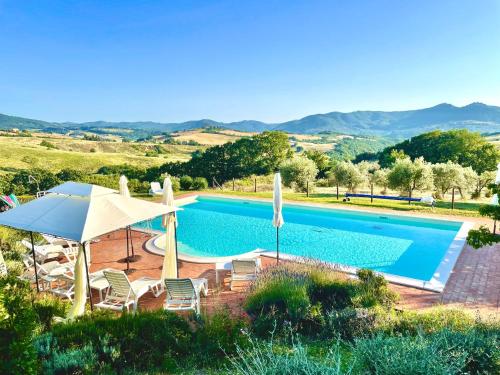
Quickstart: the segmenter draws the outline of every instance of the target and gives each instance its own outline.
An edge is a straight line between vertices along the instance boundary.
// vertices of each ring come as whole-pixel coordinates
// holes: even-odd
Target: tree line
[[[495,177],[496,165],[500,158],[498,151],[477,133],[472,133],[466,130],[453,130],[446,132],[437,131],[426,133],[386,149],[374,157],[360,156],[354,161],[339,161],[322,152],[311,150],[294,154],[286,134],[278,131],[269,131],[194,153],[188,162],[170,162],[158,167],[144,168],[128,165],[104,166],[95,172],[89,174],[73,169],[65,169],[55,173],[37,169],[20,171],[16,173],[0,176],[0,193],[33,194],[40,190],[45,190],[63,181],[74,180],[117,188],[117,176],[124,174],[128,177],[131,191],[141,193],[148,192],[150,181],[161,181],[165,175],[173,176],[177,188],[183,176],[185,183],[178,188],[193,187],[203,188],[206,184],[202,179],[210,183],[215,179],[221,185],[229,180],[244,178],[253,175],[267,175],[281,169],[285,184],[299,191],[304,191],[315,183],[336,187],[338,192],[340,186],[354,192],[362,186],[380,187],[383,194],[390,188],[410,197],[414,192],[433,190],[437,198],[442,197],[455,187],[463,197],[469,192],[473,198],[479,197]],[[30,175],[35,177],[35,183],[30,179]],[[189,178],[197,181],[192,185]]]

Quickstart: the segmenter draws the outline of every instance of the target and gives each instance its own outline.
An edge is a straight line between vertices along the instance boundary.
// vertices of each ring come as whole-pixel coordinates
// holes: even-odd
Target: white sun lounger
[[[70,248],[74,247],[78,248],[79,246],[77,242],[71,241],[65,239],[52,236],[53,235],[42,234],[42,236],[48,243],[52,245],[66,247],[70,247]]]
[[[67,264],[61,263],[57,261],[48,261],[50,262],[42,263],[36,262],[36,268],[41,288],[43,290],[50,290],[51,286],[51,282],[55,280],[55,278],[64,275],[71,275],[72,269]],[[23,262],[26,268],[26,272],[21,278],[25,279],[31,282],[35,282],[36,280],[34,269],[34,265],[33,258],[26,254],[23,258]]]
[[[58,245],[53,245],[50,244],[46,245],[34,245],[33,247],[35,251],[35,255],[38,261],[42,262],[42,263],[49,259],[56,258],[63,254],[63,247]],[[30,251],[32,251],[32,245],[30,241],[24,239],[20,242]]]
[[[163,190],[160,183],[158,182],[152,182],[151,181],[149,194],[153,196],[158,195],[163,195]]]
[[[110,285],[103,301],[95,305],[97,308],[108,309],[118,311],[129,310],[132,305],[134,313],[137,309],[138,303],[138,299],[149,291],[150,291],[157,297],[162,293],[160,280],[144,277],[134,281],[130,282],[127,276],[123,271],[111,270],[103,270],[104,275]]]
[[[166,301],[164,307],[167,310],[175,311],[190,310],[194,310],[199,316],[200,312],[200,295],[208,296],[208,281],[204,278],[192,279],[187,278],[183,279],[164,279],[166,290]]]
[[[232,261],[231,273],[230,290],[233,290],[233,281],[254,281],[257,277],[258,273],[260,269],[259,259],[236,259]]]
[[[48,283],[50,283],[49,291],[54,294],[72,300],[74,295],[74,277],[70,275],[66,274],[60,275],[46,275],[41,277]],[[100,302],[103,298],[102,292],[109,288],[109,284],[102,271],[98,271],[89,275],[91,289],[95,289],[99,291]]]

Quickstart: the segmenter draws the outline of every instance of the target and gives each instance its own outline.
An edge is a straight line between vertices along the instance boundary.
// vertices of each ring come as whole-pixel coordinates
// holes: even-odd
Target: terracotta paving
[[[500,315],[500,245],[484,248],[478,251],[466,246],[462,252],[451,276],[443,293],[437,293],[395,285],[390,285],[400,296],[399,307],[405,309],[422,309],[441,304],[457,306],[474,310],[478,310],[482,313]],[[218,307],[227,305],[234,314],[243,314],[242,304],[244,299],[247,286],[243,283],[233,291],[229,291],[228,283],[229,275],[225,274],[225,281],[223,287],[216,287],[215,282],[215,264],[202,264],[179,261],[179,269],[180,277],[188,277],[192,278],[203,277],[208,279],[210,292],[208,298],[202,298],[202,308],[209,312]],[[105,268],[126,269],[126,263],[122,261],[126,255],[125,231],[118,231],[102,237],[98,242],[91,245],[91,272]],[[145,251],[144,244],[149,238],[149,234],[133,231],[134,252],[140,258],[137,262],[129,263],[134,272],[129,273],[129,278],[133,280],[143,276],[160,277],[163,258]],[[141,309],[156,309],[161,308],[164,301],[164,295],[156,298],[150,292],[140,299],[139,305]],[[262,262],[264,267],[275,262],[271,259],[262,257]],[[97,293],[93,293],[93,299],[98,298]]]

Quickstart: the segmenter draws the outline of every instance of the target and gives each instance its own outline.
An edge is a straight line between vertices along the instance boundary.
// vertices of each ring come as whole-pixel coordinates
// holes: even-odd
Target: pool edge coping
[[[432,278],[428,281],[391,274],[383,272],[374,271],[376,274],[381,275],[389,282],[395,284],[440,293],[443,291],[452,273],[456,263],[466,243],[466,238],[469,230],[474,227],[474,223],[469,221],[453,220],[448,221],[462,222],[461,226],[434,272]],[[234,259],[261,256],[276,258],[276,252],[263,249],[258,248],[249,252],[231,256],[223,257],[213,257],[193,256],[182,253],[178,253],[178,259],[189,262],[206,264],[227,263]],[[154,254],[162,256],[165,251],[155,244],[164,233],[160,231],[150,230],[146,231],[157,235],[147,241],[145,245],[146,250]],[[331,262],[320,262],[330,266],[335,269],[348,274],[354,275],[362,268]],[[351,208],[332,208],[327,205],[315,203],[311,204],[303,202],[293,202],[294,205],[325,208],[333,210],[359,211],[368,213],[373,211]],[[179,206],[195,202],[200,195],[196,194],[176,199],[176,205]],[[298,262],[305,262],[307,258],[281,253],[279,259]],[[223,197],[229,199],[241,200],[244,198],[215,194],[203,194],[200,196],[217,197]],[[245,196],[244,200],[250,200],[270,203],[270,200],[263,198],[253,198],[247,199]],[[420,217],[432,219],[438,221],[447,221],[444,219],[417,215]],[[411,214],[407,213],[401,216],[411,217]]]

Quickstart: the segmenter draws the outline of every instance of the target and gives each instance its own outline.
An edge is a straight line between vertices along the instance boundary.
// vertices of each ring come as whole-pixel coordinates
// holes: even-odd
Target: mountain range
[[[323,132],[331,132],[355,135],[372,135],[392,137],[408,137],[435,129],[445,130],[463,128],[484,133],[500,132],[500,107],[487,105],[482,103],[474,103],[461,107],[443,103],[430,108],[401,111],[358,111],[346,113],[338,112],[311,115],[300,119],[274,124],[251,120],[227,123],[206,119],[190,121],[179,123],[139,122],[114,122],[100,121],[79,123],[65,122],[50,122],[0,114],[0,129],[16,128],[20,129],[50,131],[59,133],[74,130],[105,129],[109,128],[130,129],[152,132],[170,132],[210,127],[218,127],[249,132],[261,132],[267,130],[279,130],[291,133],[312,134]]]

